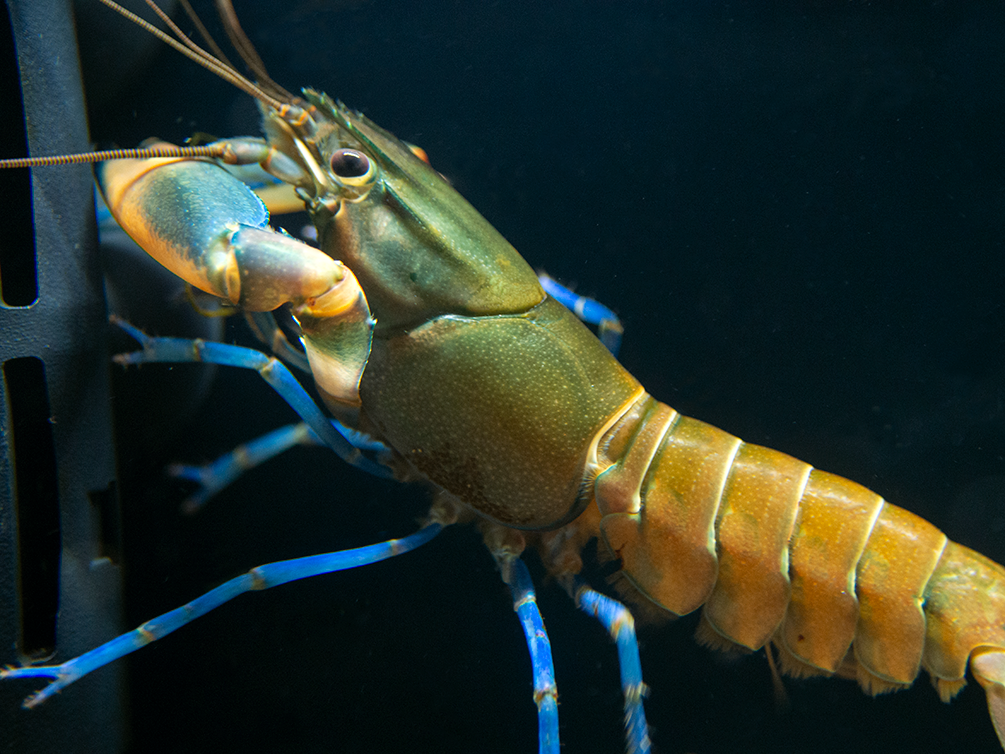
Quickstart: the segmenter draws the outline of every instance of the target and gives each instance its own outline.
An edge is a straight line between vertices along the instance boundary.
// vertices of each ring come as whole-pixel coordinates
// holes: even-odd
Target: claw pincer
[[[99,181],[112,215],[131,237],[161,264],[192,285],[250,311],[271,311],[289,302],[293,315],[301,320],[308,356],[319,362],[315,375],[325,375],[323,389],[334,401],[358,407],[358,385],[369,354],[372,320],[364,293],[351,270],[323,252],[268,226],[269,211],[258,196],[221,166],[207,159],[170,158],[145,160],[116,160],[100,164]],[[242,159],[266,158],[267,150],[257,153],[245,149],[238,152]],[[333,351],[340,355],[336,364],[325,355]]]

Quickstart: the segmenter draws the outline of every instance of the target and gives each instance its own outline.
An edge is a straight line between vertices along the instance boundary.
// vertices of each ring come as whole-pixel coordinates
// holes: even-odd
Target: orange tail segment
[[[757,650],[771,642],[778,648],[784,672],[798,676],[835,674],[857,678],[864,691],[874,695],[910,685],[923,667],[932,677],[944,702],[964,686],[966,665],[986,691],[990,715],[1005,749],[1005,568],[952,541],[931,524],[856,483],[819,470],[777,451],[750,444],[644,396],[604,438],[597,453],[609,464],[594,483],[602,538],[622,563],[625,577],[648,599],[678,616],[704,605],[699,639],[712,646]]]

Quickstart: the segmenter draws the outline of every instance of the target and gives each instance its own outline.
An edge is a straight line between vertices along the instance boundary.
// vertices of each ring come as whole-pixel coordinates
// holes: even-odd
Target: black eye
[[[341,178],[358,178],[366,175],[370,168],[370,160],[366,155],[359,151],[351,149],[340,149],[331,156],[331,167],[335,175]]]

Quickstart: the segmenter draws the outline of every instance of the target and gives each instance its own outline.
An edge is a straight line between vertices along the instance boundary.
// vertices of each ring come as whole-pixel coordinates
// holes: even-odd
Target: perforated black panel
[[[3,178],[4,219],[21,232],[0,235],[3,295],[0,305],[0,398],[0,664],[22,664],[54,650],[54,661],[64,661],[114,636],[120,629],[121,595],[119,566],[114,562],[117,503],[109,398],[106,310],[95,236],[91,170],[88,166],[35,169],[28,183],[22,175]],[[88,137],[70,0],[8,0],[2,31],[4,128],[0,142],[5,158],[24,150],[25,136],[31,156],[87,151]],[[123,748],[121,668],[111,667],[81,681],[73,690],[32,711],[19,708],[21,699],[45,684],[39,681],[10,681],[0,684],[0,750],[25,754],[60,751],[117,752]],[[23,119],[18,98],[23,97]]]

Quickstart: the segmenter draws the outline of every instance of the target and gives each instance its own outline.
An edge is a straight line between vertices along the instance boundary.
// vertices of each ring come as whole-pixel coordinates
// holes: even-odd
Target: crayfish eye
[[[366,183],[373,177],[374,167],[367,155],[355,149],[344,148],[338,150],[331,155],[330,164],[334,175],[344,183],[350,185],[360,185]]]

